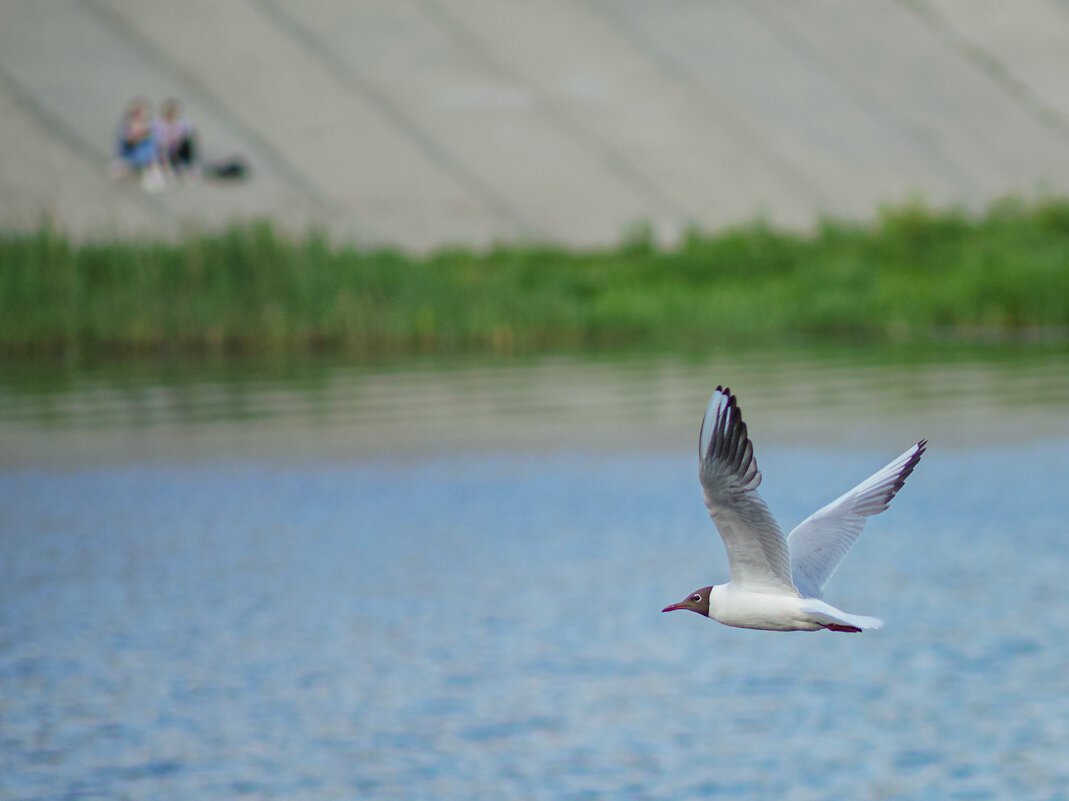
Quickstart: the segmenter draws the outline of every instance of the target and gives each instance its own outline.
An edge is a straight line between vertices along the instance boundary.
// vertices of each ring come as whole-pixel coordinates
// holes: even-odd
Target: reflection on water
[[[57,371],[54,367],[0,366],[0,428],[9,440],[0,463],[122,453],[158,445],[168,459],[203,451],[309,456],[423,452],[445,448],[608,446],[623,447],[675,446],[690,439],[714,385],[724,382],[738,393],[750,420],[776,441],[890,442],[904,429],[951,441],[1050,436],[1063,431],[1069,406],[1069,351],[1063,348],[1022,347],[976,350],[949,347],[927,352],[868,350],[727,353],[701,360],[654,358],[555,359],[525,362],[448,364],[420,362],[371,367],[312,362],[281,366],[110,368]]]
[[[104,369],[32,376],[4,367],[0,403],[0,798],[613,799],[765,798],[1046,799],[1069,797],[1069,597],[1065,591],[1069,385],[1061,354],[1024,351],[987,360],[956,352],[940,360],[888,354],[672,360],[555,361],[505,366],[355,368],[327,365],[281,373],[253,370],[188,375]],[[659,609],[694,587],[726,578],[726,562],[701,503],[693,462],[697,423],[715,382],[734,384],[757,441],[765,498],[791,525],[924,436],[930,450],[887,514],[875,518],[827,590],[830,602],[887,620],[886,629],[858,636],[737,631]]]

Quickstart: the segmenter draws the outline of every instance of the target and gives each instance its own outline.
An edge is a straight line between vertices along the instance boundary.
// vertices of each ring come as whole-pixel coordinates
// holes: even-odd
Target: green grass
[[[778,231],[760,222],[714,234],[691,233],[675,248],[662,248],[641,233],[612,249],[583,252],[552,247],[502,246],[481,254],[453,248],[417,259],[394,251],[333,248],[321,234],[290,242],[263,223],[195,237],[177,244],[124,242],[75,244],[48,228],[33,234],[0,233],[0,352],[7,355],[319,352],[362,356],[420,352],[532,352],[614,347],[698,347],[710,341],[765,342],[793,336],[813,340],[923,341],[945,337],[1069,331],[1069,200],[1030,203],[1004,199],[977,216],[910,205],[886,210],[868,227],[827,220],[807,234]]]

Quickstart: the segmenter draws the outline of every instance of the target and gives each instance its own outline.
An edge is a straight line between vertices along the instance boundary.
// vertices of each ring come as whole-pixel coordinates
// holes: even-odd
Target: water
[[[5,452],[0,470],[0,798],[573,799],[1057,799],[1069,797],[1069,551],[1066,547],[1069,383],[1060,354],[1040,358],[869,366],[856,360],[684,363],[539,363],[501,368],[367,370],[328,368],[314,375],[189,379],[82,372],[56,386],[10,380],[0,396]],[[694,438],[707,393],[719,379],[734,382],[757,444],[766,500],[791,525],[927,435],[930,450],[888,512],[874,519],[827,590],[831,603],[886,619],[884,630],[857,635],[733,631],[691,614],[657,611],[696,587],[726,578],[724,553],[702,506],[695,474]]]

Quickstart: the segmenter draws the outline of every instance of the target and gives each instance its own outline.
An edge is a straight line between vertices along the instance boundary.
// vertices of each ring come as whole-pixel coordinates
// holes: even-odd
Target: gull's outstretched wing
[[[702,425],[699,440],[699,476],[706,506],[724,542],[728,557],[732,584],[750,589],[798,594],[792,581],[789,551],[781,530],[757,490],[762,477],[753,454],[753,448],[735,398],[727,388],[718,387],[710,400]]]
[[[921,440],[892,462],[857,486],[810,516],[795,528],[787,538],[790,554],[793,579],[799,591],[806,597],[822,598],[822,590],[862,531],[866,518],[885,510],[919,461],[925,450],[926,440]]]

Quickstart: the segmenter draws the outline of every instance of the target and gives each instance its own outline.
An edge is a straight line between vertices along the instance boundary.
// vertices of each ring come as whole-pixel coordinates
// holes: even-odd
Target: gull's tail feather
[[[807,599],[804,610],[817,623],[831,630],[857,633],[864,630],[874,630],[882,628],[883,621],[877,618],[847,613],[817,599]]]

